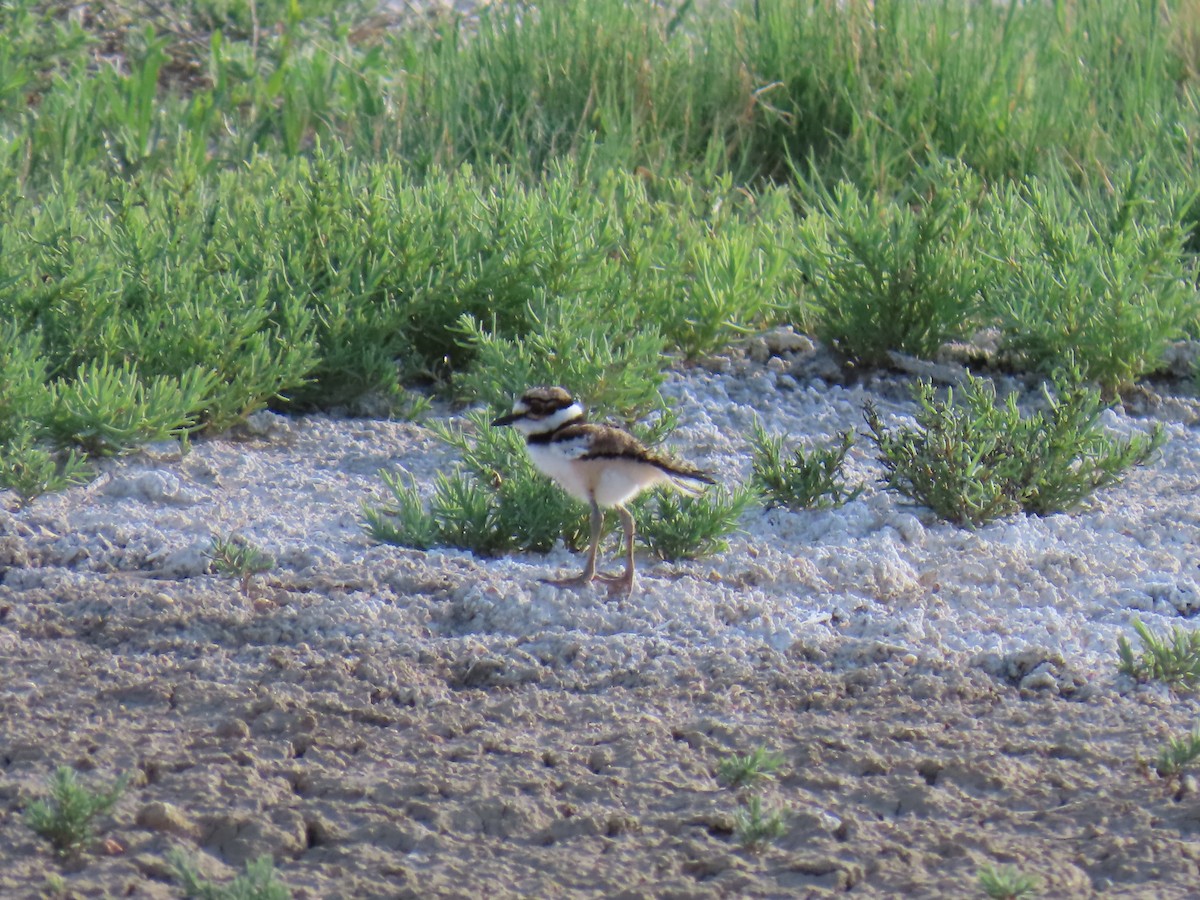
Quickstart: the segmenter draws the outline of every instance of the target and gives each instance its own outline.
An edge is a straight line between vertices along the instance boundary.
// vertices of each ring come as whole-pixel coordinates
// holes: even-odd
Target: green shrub
[[[861,192],[850,183],[840,182],[831,195],[822,193],[800,227],[801,255],[797,261],[807,281],[806,291],[813,308],[817,335],[851,360],[864,365],[885,365],[891,350],[928,358],[946,341],[963,335],[976,316],[986,268],[980,250],[978,219],[974,207],[979,191],[978,181],[962,168],[944,164],[927,173],[928,189],[920,195],[889,200]]]
[[[625,219],[619,248],[621,291],[641,322],[655,321],[669,345],[691,360],[726,351],[730,344],[788,315],[805,316],[800,297],[804,275],[794,264],[798,239],[792,192],[768,188],[751,193],[724,176],[701,189],[684,179],[647,185],[621,179],[609,201]]]
[[[8,222],[0,223],[0,242],[41,277],[23,281],[0,302],[8,314],[40,336],[43,368],[60,377],[106,359],[127,361],[144,380],[162,375],[186,380],[196,368],[213,373],[205,395],[192,411],[197,425],[221,430],[304,382],[315,363],[312,316],[305,299],[282,284],[287,279],[270,235],[256,234],[254,201],[236,195],[234,183],[178,192],[174,183],[148,182],[129,187],[108,178],[77,185],[43,202],[40,216],[33,204],[21,202]],[[107,191],[121,192],[119,205],[101,199]],[[255,259],[256,250],[265,247],[266,258]]]
[[[491,428],[489,415],[477,411],[467,415],[467,428],[434,425],[438,435],[461,455],[461,468],[437,475],[427,511],[416,483],[399,475],[381,473],[393,495],[394,504],[364,509],[368,531],[378,540],[425,550],[432,546],[454,546],[489,556],[513,550],[547,552],[559,538],[576,547],[587,538],[586,510],[550,480],[536,471],[523,449],[523,437],[510,429]]]
[[[586,508],[534,468],[524,449],[524,437],[511,429],[490,428],[487,414],[477,411],[468,414],[465,429],[434,423],[434,431],[460,455],[461,467],[436,477],[427,505],[413,477],[383,472],[382,476],[393,497],[390,504],[363,507],[365,527],[375,540],[423,550],[435,546],[453,546],[490,556],[516,550],[546,553],[559,539],[574,549],[585,545],[590,537]],[[638,502],[634,509],[647,509],[652,502],[654,512],[643,517],[639,535],[651,550],[662,559],[696,558],[721,551],[754,494],[745,490],[729,492],[718,490],[696,497],[681,497],[664,492]]]
[[[752,463],[754,484],[765,496],[769,504],[785,506],[795,509],[820,508],[836,508],[856,499],[864,490],[863,484],[847,490],[844,483],[843,464],[854,440],[851,431],[843,432],[832,446],[814,449],[807,454],[801,449],[796,449],[790,458],[785,458],[783,436],[770,436],[756,419],[751,439],[754,455]]]
[[[989,302],[1003,332],[1005,345],[1035,370],[1049,373],[1072,357],[1085,377],[1099,382],[1110,396],[1158,366],[1168,340],[1182,336],[1185,325],[1195,320],[1200,305],[1183,257],[1185,198],[1179,189],[1146,185],[1143,166],[1127,172],[1111,197],[1062,186],[1062,180],[1030,180],[1001,192],[995,223],[998,256],[1005,261],[997,282],[989,292]]]
[[[31,425],[45,420],[51,405],[51,392],[45,387],[48,380],[48,364],[43,353],[40,335],[33,331],[22,331],[14,321],[0,322],[0,446],[29,434]]]
[[[212,384],[211,373],[194,369],[177,378],[166,376],[143,379],[128,362],[116,367],[106,362],[81,364],[73,379],[53,383],[51,390],[52,404],[47,427],[52,438],[63,444],[74,444],[93,456],[124,453],[138,444],[183,436],[194,425]]]
[[[932,383],[922,381],[916,386],[917,428],[887,429],[874,405],[867,405],[866,418],[870,437],[878,448],[889,488],[930,508],[940,516],[959,525],[977,525],[1023,510],[1040,516],[1071,509],[1095,491],[1120,481],[1127,468],[1144,463],[1164,440],[1160,426],[1147,436],[1118,439],[1107,434],[1098,421],[1107,404],[1097,391],[1068,377],[1060,377],[1045,410],[1022,417],[1013,394],[998,405],[992,384],[970,376],[959,399],[950,390],[945,401],[937,400]]]
[[[546,311],[534,318],[534,324],[524,336],[508,338],[486,329],[475,318],[464,316],[458,327],[474,361],[454,382],[460,396],[476,398],[493,408],[505,408],[528,387],[539,385],[578,385],[587,387],[581,398],[594,418],[617,414],[632,420],[666,410],[659,389],[663,381],[663,340],[653,328],[626,334],[619,324],[599,321],[582,303],[561,302],[556,305],[545,303]]]
[[[700,495],[690,496],[670,490],[658,491],[637,508],[645,513],[639,516],[638,535],[653,554],[664,560],[697,559],[714,555],[728,549],[728,536],[738,530],[740,520],[747,507],[758,498],[749,488],[741,487],[730,490],[723,487],[708,488]]]

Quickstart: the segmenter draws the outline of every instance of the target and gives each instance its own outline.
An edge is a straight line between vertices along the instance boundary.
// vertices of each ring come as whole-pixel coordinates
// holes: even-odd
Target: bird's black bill
[[[493,427],[506,426],[511,424],[519,418],[523,414],[511,413],[500,417],[492,421],[491,424]]]

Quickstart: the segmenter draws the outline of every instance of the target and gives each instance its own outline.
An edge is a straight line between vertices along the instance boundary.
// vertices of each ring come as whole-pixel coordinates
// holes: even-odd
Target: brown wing
[[[577,458],[584,459],[622,459],[639,461],[656,467],[670,475],[691,479],[710,484],[716,483],[708,474],[686,463],[671,459],[651,451],[632,435],[620,429],[609,426],[584,424],[563,428],[558,433],[565,438],[575,437],[582,438],[586,436],[589,445],[587,451]]]

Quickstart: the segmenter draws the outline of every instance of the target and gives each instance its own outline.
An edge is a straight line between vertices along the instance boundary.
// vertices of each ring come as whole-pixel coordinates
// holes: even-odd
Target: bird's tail
[[[693,467],[678,463],[673,462],[660,462],[659,467],[666,475],[671,486],[689,496],[699,496],[707,486],[717,483],[709,474]]]

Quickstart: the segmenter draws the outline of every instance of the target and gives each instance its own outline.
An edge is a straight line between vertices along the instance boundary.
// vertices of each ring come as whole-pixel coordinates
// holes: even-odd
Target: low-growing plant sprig
[[[365,528],[372,538],[383,543],[423,550],[428,550],[437,545],[440,539],[439,528],[423,502],[415,478],[408,472],[391,472],[381,469],[379,474],[392,495],[393,503],[373,506],[364,502],[361,508]]]
[[[8,489],[16,494],[19,506],[23,507],[42,494],[61,490],[86,481],[91,477],[91,471],[83,457],[73,450],[55,452],[39,443],[28,428],[9,441],[0,445],[0,490]]]
[[[76,853],[94,838],[94,819],[110,811],[123,793],[128,782],[128,776],[122,776],[107,789],[91,790],[80,784],[75,770],[66,766],[58,768],[50,780],[50,797],[31,802],[24,813],[24,820],[30,829],[50,842],[59,856],[68,856]]]
[[[278,880],[272,857],[267,854],[246,862],[244,871],[228,883],[220,885],[201,877],[196,868],[180,849],[174,848],[167,854],[175,877],[187,898],[199,898],[203,900],[290,900],[292,894],[287,885]]]
[[[865,488],[862,484],[850,489],[846,489],[842,471],[845,459],[854,441],[850,431],[842,432],[832,446],[814,448],[808,453],[798,448],[788,458],[783,437],[769,435],[756,419],[751,438],[753,450],[753,483],[764,493],[769,504],[786,506],[793,509],[835,508],[857,499]]]
[[[980,887],[991,900],[1020,900],[1034,895],[1040,890],[1041,884],[1038,877],[1023,873],[1014,866],[995,867],[989,864],[979,868],[978,877]]]
[[[1147,434],[1121,439],[1106,433],[1098,419],[1110,404],[1095,390],[1068,375],[1058,377],[1053,394],[1047,392],[1047,409],[1022,417],[1014,394],[998,404],[992,383],[970,376],[959,397],[950,389],[945,400],[939,400],[931,382],[919,381],[914,391],[919,407],[916,428],[887,429],[874,403],[866,404],[865,417],[870,437],[879,449],[888,488],[929,507],[948,521],[972,527],[1022,510],[1040,516],[1072,509],[1096,490],[1119,482],[1128,468],[1145,463],[1166,439],[1160,425]]]
[[[750,795],[734,815],[734,837],[743,848],[752,853],[761,852],[769,844],[783,837],[787,832],[787,826],[780,810],[765,807],[761,797],[757,795]]]
[[[244,595],[248,595],[253,576],[271,570],[276,564],[275,558],[240,535],[231,535],[226,537],[214,536],[206,554],[219,574],[231,575],[239,579],[239,588]]]
[[[1172,628],[1169,636],[1158,636],[1136,617],[1131,623],[1142,644],[1141,653],[1136,655],[1130,642],[1124,635],[1118,637],[1118,670],[1140,682],[1159,680],[1173,689],[1194,690],[1200,681],[1200,632],[1177,625]]]
[[[764,781],[773,780],[784,761],[783,757],[761,746],[744,755],[733,754],[720,762],[717,772],[717,778],[729,788],[752,787]]]
[[[1170,736],[1167,742],[1160,750],[1153,765],[1158,775],[1164,778],[1174,778],[1181,774],[1184,769],[1200,757],[1200,725],[1181,737]]]

